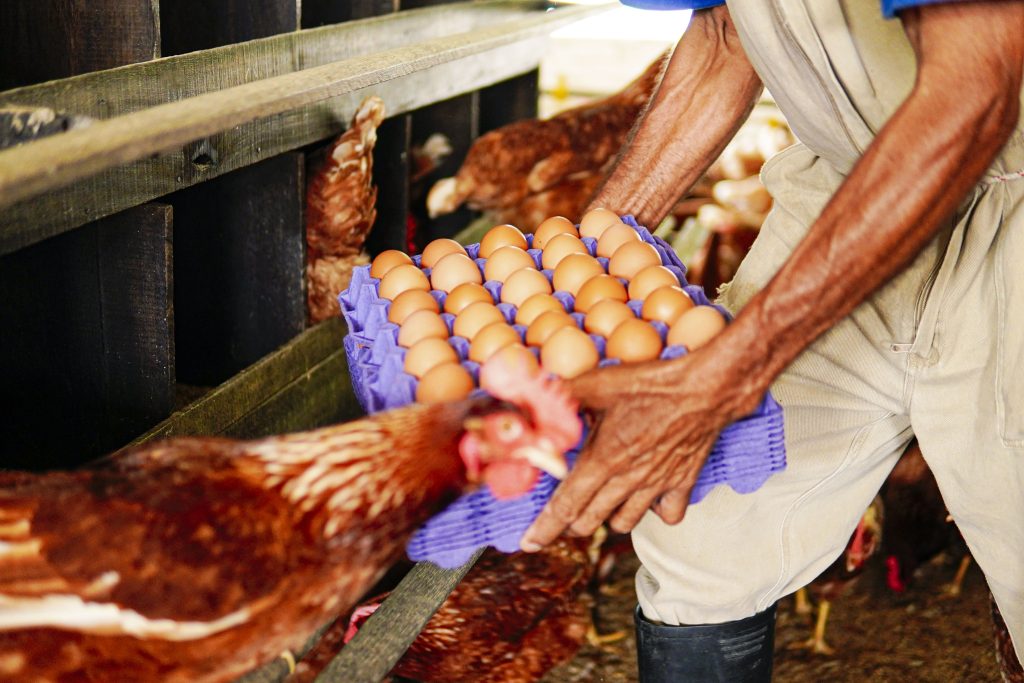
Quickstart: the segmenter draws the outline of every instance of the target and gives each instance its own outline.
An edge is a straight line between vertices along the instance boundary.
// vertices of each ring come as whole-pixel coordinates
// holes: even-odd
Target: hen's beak
[[[539,446],[525,446],[515,450],[511,456],[515,458],[520,458],[528,462],[533,466],[549,474],[553,477],[560,480],[564,479],[568,473],[568,468],[563,454],[552,448],[547,448]]]

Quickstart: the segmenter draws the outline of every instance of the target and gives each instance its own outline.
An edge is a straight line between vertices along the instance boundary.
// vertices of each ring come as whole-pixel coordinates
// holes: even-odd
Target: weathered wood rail
[[[604,9],[531,0],[493,0],[447,3],[442,0],[177,0],[91,0],[88,13],[74,0],[13,0],[0,6],[0,88],[0,107],[47,107],[78,120],[93,119],[88,127],[42,126],[40,138],[0,151],[0,402],[10,406],[0,430],[0,466],[34,469],[75,466],[113,448],[176,435],[213,434],[246,438],[320,426],[358,416],[342,346],[345,327],[339,319],[306,329],[303,287],[304,241],[303,211],[306,155],[336,136],[365,95],[381,95],[389,109],[375,151],[375,179],[380,188],[377,224],[368,244],[371,252],[407,245],[410,149],[433,131],[448,134],[455,152],[439,172],[451,173],[477,134],[536,112],[536,71],[548,34],[557,27]],[[417,564],[318,680],[373,683],[385,676],[472,563],[453,571]],[[288,676],[288,665],[280,659],[245,677],[246,681],[280,681]],[[451,233],[468,214],[425,226],[420,239]]]

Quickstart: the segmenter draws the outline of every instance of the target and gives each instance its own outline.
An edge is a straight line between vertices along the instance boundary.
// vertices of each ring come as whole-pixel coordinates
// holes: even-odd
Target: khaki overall
[[[811,581],[841,553],[857,522],[912,437],[916,435],[951,512],[988,581],[1011,632],[1019,657],[1024,655],[1024,275],[1024,135],[1019,125],[1010,143],[955,216],[912,265],[811,346],[777,381],[772,390],[784,408],[789,467],[756,492],[742,496],[723,486],[689,509],[683,523],[670,527],[649,513],[632,535],[643,566],[636,577],[639,600],[646,617],[668,624],[718,623],[748,617]],[[771,159],[761,174],[776,203],[751,251],[722,299],[735,313],[772,277],[883,125],[911,90],[915,71],[914,55],[898,20],[883,20],[877,0],[735,0],[728,3],[747,53],[802,142]]]

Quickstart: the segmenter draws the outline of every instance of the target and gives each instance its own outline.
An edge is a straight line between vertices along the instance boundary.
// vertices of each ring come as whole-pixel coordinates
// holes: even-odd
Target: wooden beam
[[[0,153],[0,206],[10,207],[0,211],[0,254],[77,226],[87,218],[112,212],[331,135],[369,93],[383,96],[392,115],[497,82],[535,67],[547,34],[556,27],[575,20],[604,7],[569,7],[453,36],[448,36],[235,87],[160,106],[95,124],[86,135],[73,131]],[[221,131],[229,131],[218,139],[219,161],[214,165],[201,163],[205,158],[190,158],[182,150],[186,144]],[[167,153],[105,172],[101,171],[162,151]],[[259,72],[261,60],[236,52],[237,58],[251,58],[250,67]],[[99,172],[95,177],[62,191],[57,188]],[[427,14],[440,8],[408,12]],[[256,125],[251,122],[267,117],[271,120]],[[46,196],[25,200],[45,191]],[[365,22],[386,22],[386,17]]]
[[[382,604],[380,608],[364,622],[355,636],[330,663],[316,679],[317,683],[379,683],[390,671],[413,642],[433,615],[482,554],[481,549],[464,566],[453,570],[444,570],[431,563],[418,563]]]
[[[160,438],[190,435],[220,435],[238,438],[251,438],[318,427],[354,418],[362,413],[351,386],[343,344],[346,328],[341,318],[330,320],[308,329],[287,344],[236,375],[203,397],[177,412],[129,444],[134,445]]]

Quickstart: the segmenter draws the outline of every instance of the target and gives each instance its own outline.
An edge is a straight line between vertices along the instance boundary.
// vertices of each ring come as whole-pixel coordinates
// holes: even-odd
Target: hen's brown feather
[[[247,442],[218,439],[177,439],[129,451],[79,472],[0,478],[0,672],[5,680],[162,680],[227,681],[301,644],[318,625],[349,608],[403,551],[404,543],[417,526],[465,487],[465,471],[456,450],[463,420],[473,403],[413,407],[322,430]]]
[[[497,220],[510,222],[531,232],[542,219],[555,215],[579,216],[588,200],[660,81],[667,55],[651,64],[644,73],[622,91],[599,101],[571,109],[545,120],[533,119],[515,122],[481,136],[474,142],[454,179],[441,180],[432,190],[427,204],[434,216],[453,211],[464,203],[475,209],[492,212]]]

